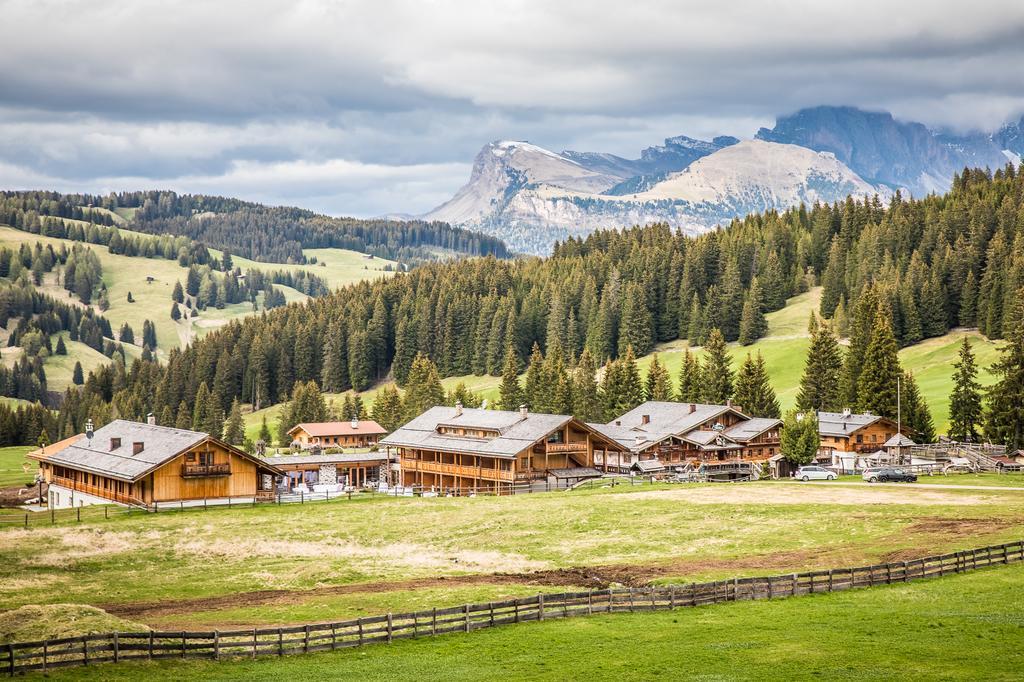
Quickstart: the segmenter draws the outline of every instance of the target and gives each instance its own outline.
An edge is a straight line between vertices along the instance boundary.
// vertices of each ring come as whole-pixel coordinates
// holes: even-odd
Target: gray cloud
[[[993,128],[1024,110],[1024,2],[888,2],[832,3],[688,2],[549,2],[522,0],[474,3],[402,1],[196,2],[85,0],[0,0],[0,178],[6,187],[48,186],[94,190],[151,187],[234,194],[262,201],[294,203],[338,214],[370,215],[391,211],[422,212],[445,198],[465,180],[471,158],[482,144],[494,138],[527,139],[549,147],[607,151],[630,156],[670,135],[750,134],[777,114],[816,104],[852,104],[959,130]]]

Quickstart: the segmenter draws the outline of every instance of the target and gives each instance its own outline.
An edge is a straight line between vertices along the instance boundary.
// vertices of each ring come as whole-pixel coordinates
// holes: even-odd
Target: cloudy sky
[[[612,152],[629,157],[673,134],[749,136],[780,114],[814,104],[853,104],[956,130],[991,129],[1024,113],[1024,1],[862,1],[858,2],[723,0],[698,1],[502,0],[455,2],[431,0],[319,0],[186,2],[181,0],[0,0],[0,187],[99,191],[159,188],[237,196],[264,202],[294,204],[341,216],[423,212],[444,201],[467,179],[473,156],[484,143],[499,138],[526,139],[549,148]]]

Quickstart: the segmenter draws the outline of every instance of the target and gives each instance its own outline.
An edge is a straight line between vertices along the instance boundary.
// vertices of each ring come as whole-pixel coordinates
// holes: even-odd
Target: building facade
[[[263,461],[281,471],[283,475],[278,479],[276,490],[281,493],[336,491],[351,487],[362,487],[380,480],[381,467],[386,465],[386,456],[381,453],[348,454],[344,453],[321,453],[319,454],[303,454],[263,457]]]
[[[494,492],[510,491],[513,486],[552,477],[575,480],[600,476],[602,472],[596,461],[609,462],[609,452],[619,456],[623,449],[619,444],[571,416],[531,413],[524,407],[515,412],[457,407],[434,406],[380,441],[390,455],[396,458],[402,484],[427,490],[446,491],[488,490]]]
[[[382,436],[386,435],[386,430],[373,420],[353,420],[346,422],[299,423],[288,432],[292,438],[292,442],[305,449],[317,447],[324,448],[333,447],[366,448],[375,446]]]
[[[898,429],[896,422],[890,419],[868,413],[858,414],[846,409],[842,412],[818,412],[820,447],[820,454],[827,455],[837,452],[862,454],[873,453],[882,449],[899,433],[907,436],[910,432],[909,428]]]
[[[754,418],[746,415],[737,406],[648,401],[606,424],[590,426],[622,445],[624,457],[607,463],[614,471],[629,471],[637,462],[656,461],[668,469],[729,461],[762,462],[777,454],[780,447],[781,420],[770,418]]]
[[[93,432],[89,431],[57,451],[30,453],[39,463],[41,477],[48,485],[48,504],[53,508],[65,508],[100,503],[145,506],[168,502],[241,497],[248,498],[273,497],[274,478],[283,474],[276,468],[222,441],[204,433],[122,420],[117,420]]]

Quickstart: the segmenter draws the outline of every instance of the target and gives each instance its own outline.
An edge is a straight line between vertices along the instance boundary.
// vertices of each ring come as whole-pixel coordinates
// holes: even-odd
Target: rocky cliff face
[[[703,154],[681,171],[635,176],[637,191],[623,194],[622,184],[607,165],[590,162],[588,168],[576,160],[526,143],[498,142],[486,146],[478,155],[469,182],[450,200],[423,218],[463,224],[503,238],[515,249],[529,253],[547,254],[554,242],[572,236],[584,236],[597,229],[663,221],[691,233],[703,232],[731,219],[755,211],[787,208],[800,202],[835,201],[850,195],[867,196],[877,191],[831,155],[793,146],[755,141],[734,143],[730,138],[725,145],[707,142],[692,146]],[[676,145],[674,154],[681,154],[682,145]]]
[[[945,191],[949,188],[953,175],[966,167],[1001,167],[1009,159],[993,135],[978,134],[962,136],[938,133],[919,123],[896,121],[890,113],[865,111],[850,107],[821,106],[802,110],[788,116],[780,117],[772,129],[762,128],[755,136],[760,140],[798,145],[819,151],[831,152],[841,161],[870,182],[908,190],[916,196]]]

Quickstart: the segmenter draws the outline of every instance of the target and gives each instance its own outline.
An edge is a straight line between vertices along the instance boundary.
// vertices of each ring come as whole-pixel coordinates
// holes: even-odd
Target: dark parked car
[[[870,482],[917,482],[917,475],[900,468],[879,468],[881,469],[871,470],[865,473],[864,478]]]

